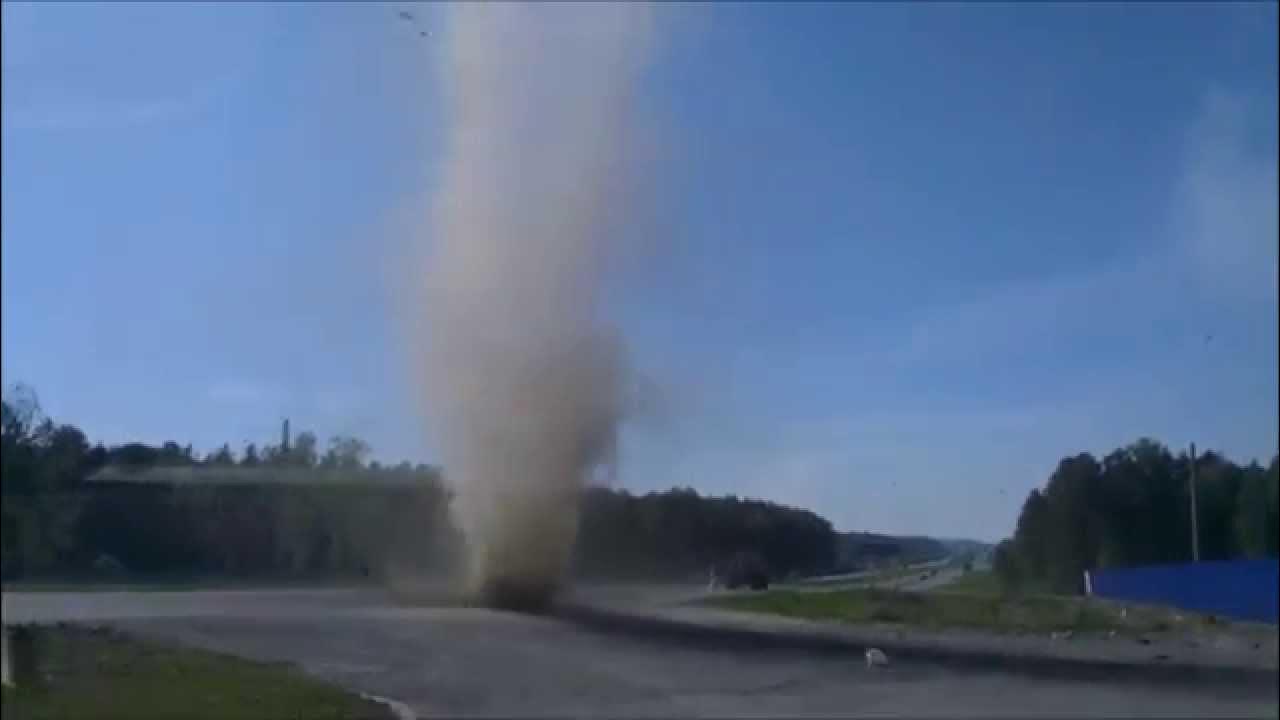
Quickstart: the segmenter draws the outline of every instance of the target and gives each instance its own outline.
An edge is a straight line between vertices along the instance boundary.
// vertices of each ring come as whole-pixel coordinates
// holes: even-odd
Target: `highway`
[[[942,567],[931,574],[923,571],[919,574],[914,574],[894,583],[884,586],[903,591],[920,592],[929,591],[946,585],[960,578],[965,573],[960,567]]]
[[[294,662],[303,670],[355,690],[402,701],[421,717],[444,716],[829,716],[833,715],[1153,717],[1275,716],[1275,691],[1079,682],[893,661],[887,669],[868,669],[859,656],[780,649],[730,648],[593,629],[570,621],[459,607],[406,607],[377,590],[294,590],[272,591],[36,593],[4,594],[5,623],[68,621],[108,624],[140,635],[264,660]],[[689,599],[697,589],[612,587],[583,590],[577,598],[604,605],[637,607]]]
[[[924,591],[936,588],[951,582],[963,574],[962,569],[949,563],[949,558],[944,560],[917,564],[902,571],[881,571],[873,570],[808,578],[796,582],[780,584],[776,587],[792,590],[809,591],[824,591],[863,588],[895,589],[909,591]]]

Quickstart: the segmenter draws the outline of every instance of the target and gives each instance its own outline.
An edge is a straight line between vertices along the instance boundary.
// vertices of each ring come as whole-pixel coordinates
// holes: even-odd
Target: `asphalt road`
[[[793,583],[782,584],[778,586],[791,590],[812,591],[824,591],[871,587],[883,589],[893,589],[909,591],[926,591],[942,586],[958,578],[964,572],[958,567],[952,567],[943,562],[931,562],[914,565],[911,572],[900,575],[894,572],[889,572],[890,580],[879,579],[887,572],[874,570],[810,578]]]
[[[930,574],[926,571],[912,575],[896,583],[889,585],[895,589],[914,592],[922,592],[939,588],[960,578],[964,573],[961,568],[953,567],[936,569],[935,574]]]
[[[142,635],[270,661],[294,662],[306,671],[353,689],[405,702],[421,716],[596,716],[831,716],[835,715],[1151,717],[1276,716],[1274,691],[1076,682],[894,662],[887,669],[871,670],[857,657],[784,650],[730,649],[595,630],[568,621],[466,608],[398,607],[386,593],[369,590],[301,591],[272,591],[4,594],[5,623],[69,620],[111,624]],[[688,588],[612,588],[580,592],[581,599],[601,604],[634,606],[683,600],[695,591]]]

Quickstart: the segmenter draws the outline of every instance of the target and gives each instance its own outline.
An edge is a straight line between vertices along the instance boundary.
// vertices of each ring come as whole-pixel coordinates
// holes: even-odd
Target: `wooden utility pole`
[[[1195,444],[1190,443],[1190,463],[1189,486],[1191,520],[1192,552],[1193,562],[1198,563],[1200,558],[1199,545],[1196,479],[1196,459]]]

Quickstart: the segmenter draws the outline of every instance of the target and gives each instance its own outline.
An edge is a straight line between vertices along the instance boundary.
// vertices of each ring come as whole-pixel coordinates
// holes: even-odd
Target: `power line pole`
[[[1191,521],[1192,549],[1193,562],[1198,563],[1200,558],[1199,545],[1196,479],[1196,459],[1195,444],[1190,443],[1190,463],[1189,486]]]

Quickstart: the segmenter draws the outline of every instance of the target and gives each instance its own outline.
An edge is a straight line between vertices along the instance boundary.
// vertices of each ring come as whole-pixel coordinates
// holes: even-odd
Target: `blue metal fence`
[[[1191,611],[1245,620],[1274,623],[1278,620],[1277,604],[1280,599],[1280,562],[1274,559],[1262,559],[1139,567],[1090,571],[1086,573],[1086,588],[1090,594],[1108,599],[1176,607]]]

